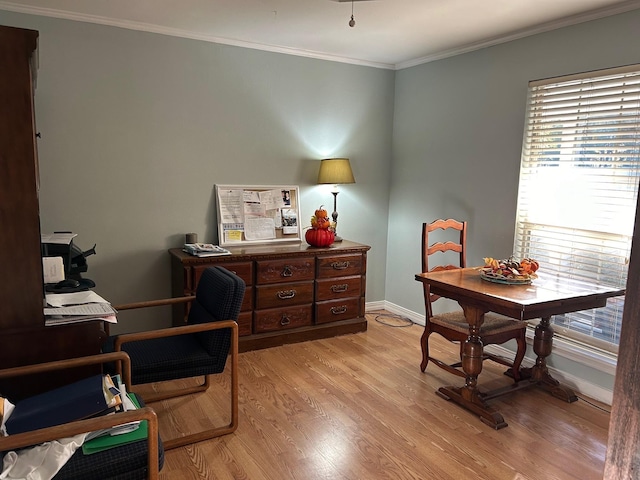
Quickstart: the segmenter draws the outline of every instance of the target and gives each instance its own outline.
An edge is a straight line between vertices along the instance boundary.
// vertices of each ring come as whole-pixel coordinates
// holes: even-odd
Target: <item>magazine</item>
[[[217,245],[202,243],[194,243],[192,244],[184,244],[183,251],[192,255],[199,257],[206,257],[227,255],[231,255],[230,251]]]

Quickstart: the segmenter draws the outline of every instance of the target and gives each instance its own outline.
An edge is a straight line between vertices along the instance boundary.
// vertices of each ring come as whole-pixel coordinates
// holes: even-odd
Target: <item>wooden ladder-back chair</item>
[[[213,428],[164,441],[164,448],[167,450],[235,432],[238,424],[238,328],[237,321],[245,291],[245,282],[239,277],[223,267],[216,266],[205,269],[198,283],[195,297],[186,297],[142,302],[115,306],[118,311],[191,302],[187,325],[148,331],[111,336],[103,349],[109,351],[126,351],[131,358],[132,385],[160,382],[195,377],[205,377],[201,385],[156,394],[143,399],[148,403],[205,391],[210,387],[210,375],[223,373],[228,356],[231,362],[230,423],[226,425]]]
[[[467,222],[462,222],[452,219],[439,219],[429,223],[423,223],[422,236],[422,273],[466,267],[466,244]],[[467,376],[461,368],[461,362],[450,364],[430,356],[428,340],[432,333],[437,333],[452,342],[460,342],[460,358],[462,358],[464,341],[469,337],[469,325],[461,308],[452,312],[433,315],[432,306],[440,297],[431,293],[428,283],[423,283],[426,313],[425,328],[421,340],[422,356],[421,371],[425,371],[429,361],[453,374],[463,377]],[[479,333],[483,345],[501,344],[513,339],[517,342],[517,351],[513,362],[492,354],[484,353],[483,357],[512,368],[512,374],[515,381],[520,380],[520,366],[526,350],[526,323],[490,312],[485,314],[484,321]],[[430,241],[429,234],[440,229],[455,237],[454,240],[438,241]],[[449,263],[453,257],[457,259],[456,264]],[[443,261],[434,265],[436,257]]]

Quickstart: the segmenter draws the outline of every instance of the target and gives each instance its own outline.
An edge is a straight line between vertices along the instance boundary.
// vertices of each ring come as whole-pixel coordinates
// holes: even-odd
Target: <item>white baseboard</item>
[[[616,363],[615,358],[595,352],[559,339],[554,339],[553,355],[557,355],[605,373],[615,376],[615,369]],[[613,391],[592,383],[587,379],[576,376],[568,372],[549,367],[549,371],[558,381],[575,390],[578,395],[583,395],[608,405],[612,405]],[[425,326],[425,316],[386,301],[379,301],[366,303],[365,311],[385,310],[404,317],[419,325]],[[496,345],[489,345],[486,350],[502,356],[512,356],[513,352],[506,348]],[[528,367],[535,363],[535,358],[526,354],[523,364]],[[528,332],[527,339],[528,344],[532,344],[533,332]],[[532,348],[528,349],[532,354]]]
[[[387,305],[387,302],[383,301],[379,301],[375,302],[367,302],[365,306],[365,310],[366,312],[375,311],[386,309]]]

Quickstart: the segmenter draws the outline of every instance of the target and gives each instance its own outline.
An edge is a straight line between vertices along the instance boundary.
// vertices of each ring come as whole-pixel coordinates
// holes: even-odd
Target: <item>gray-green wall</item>
[[[640,10],[569,27],[399,71],[396,75],[395,111],[385,298],[389,303],[425,315],[421,285],[413,279],[420,264],[420,239],[422,222],[451,217],[469,221],[468,264],[481,264],[483,256],[508,257],[512,252],[520,161],[528,82],[532,80],[640,62]],[[611,375],[589,370],[574,362],[551,356],[550,365],[611,390],[614,380]]]
[[[86,249],[97,243],[97,255],[88,258],[88,276],[97,283],[96,291],[115,303],[170,296],[170,274],[168,248],[181,246],[186,232],[198,232],[200,241],[217,242],[214,184],[300,185],[302,225],[308,225],[314,210],[322,204],[333,208],[333,198],[327,187],[315,185],[320,159],[335,156],[350,158],[357,184],[344,186],[338,198],[339,232],[344,238],[372,245],[368,258],[367,301],[383,301],[384,294],[394,83],[393,71],[286,55],[72,21],[0,12],[0,24],[39,30],[39,64],[36,97],[36,123],[42,137],[39,141],[41,223],[43,232],[68,229],[78,234],[76,244]],[[115,332],[169,324],[168,312],[147,312],[135,327],[124,313]],[[151,314],[163,319],[156,323]]]

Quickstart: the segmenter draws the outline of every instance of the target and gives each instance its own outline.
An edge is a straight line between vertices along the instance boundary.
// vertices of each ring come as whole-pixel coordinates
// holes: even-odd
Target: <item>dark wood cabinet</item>
[[[45,327],[43,309],[44,296],[38,189],[39,185],[34,106],[34,91],[36,79],[38,31],[0,26],[0,264],[2,280],[0,291],[0,364],[3,368],[98,353],[104,333],[99,322],[57,327]],[[25,379],[23,384],[0,385],[0,392],[13,399],[54,386],[59,378],[54,380],[44,377],[39,379]]]
[[[367,326],[365,316],[366,261],[369,246],[345,240],[325,248],[311,247],[303,243],[235,247],[229,247],[233,255],[201,258],[192,256],[179,249],[170,249],[172,265],[172,296],[193,295],[203,269],[213,265],[221,265],[243,278],[247,286],[244,301],[239,319],[240,350],[244,351],[355,332],[365,331]],[[173,325],[183,325],[188,313],[184,305],[174,305]]]
[[[37,56],[38,32],[2,27],[0,31],[0,131],[0,266],[3,272],[3,284],[0,290],[0,303],[2,310],[0,317],[0,330],[37,327],[43,323],[43,284],[40,239],[37,160],[35,144],[35,124],[33,112],[33,87],[35,80],[35,60]]]

